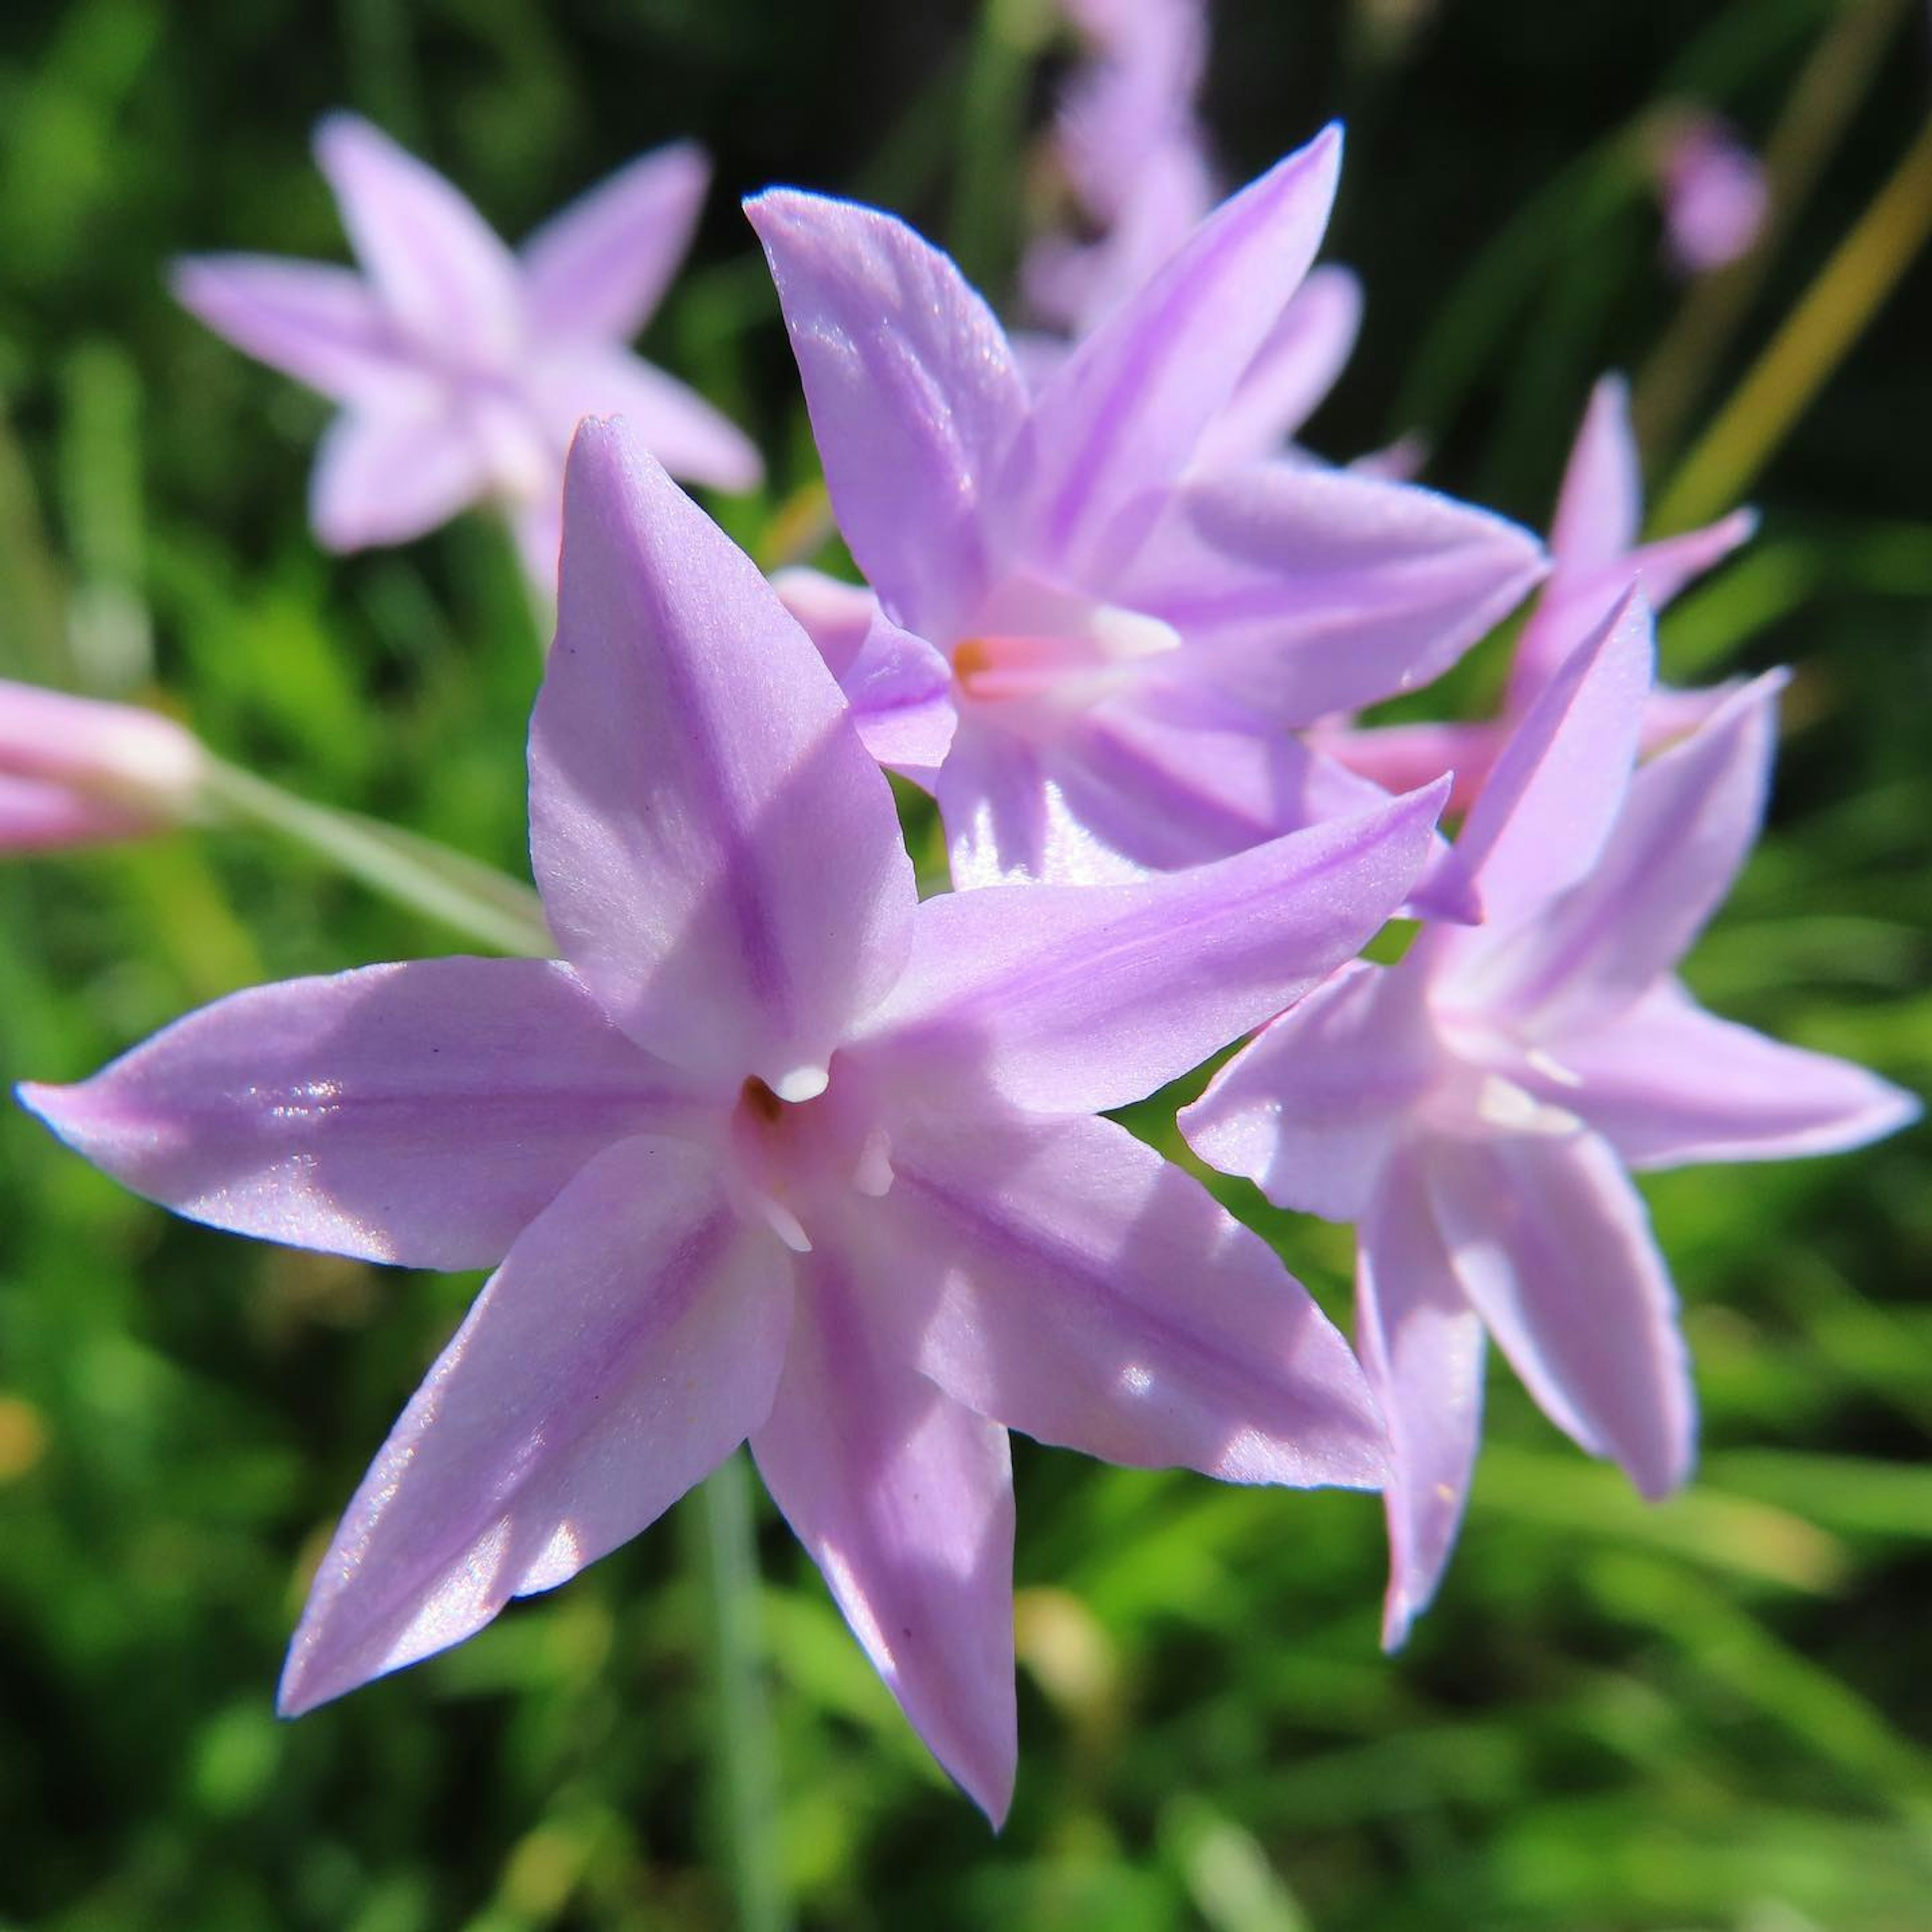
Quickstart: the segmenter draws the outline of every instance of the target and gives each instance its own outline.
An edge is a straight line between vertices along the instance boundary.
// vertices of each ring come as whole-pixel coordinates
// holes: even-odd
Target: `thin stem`
[[[531,889],[464,854],[377,820],[304,800],[248,772],[212,760],[202,786],[205,800],[218,819],[260,826],[284,836],[400,904],[433,917],[495,951],[544,958],[554,952],[537,896]]]
[[[1894,173],[1832,256],[1688,457],[1658,506],[1654,521],[1659,530],[1678,530],[1705,521],[1740,499],[1856,341],[1932,232],[1932,118],[1928,118]]]
[[[776,1829],[778,1801],[771,1724],[763,1677],[758,1600],[759,1580],[751,1490],[746,1456],[741,1450],[728,1459],[698,1489],[696,1497],[715,1684],[716,1813],[724,1845],[740,1932],[788,1932],[792,1922],[779,1865]]]

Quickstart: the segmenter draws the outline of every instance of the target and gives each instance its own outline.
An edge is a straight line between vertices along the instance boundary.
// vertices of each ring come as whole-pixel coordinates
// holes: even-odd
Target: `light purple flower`
[[[175,293],[202,321],[246,351],[343,404],[322,444],[311,484],[310,518],[319,540],[338,551],[410,540],[480,500],[495,500],[509,511],[527,569],[542,588],[554,588],[563,462],[575,424],[586,413],[622,412],[674,475],[730,490],[752,488],[762,474],[758,453],[742,432],[696,394],[625,347],[656,310],[689,245],[709,178],[708,161],[694,145],[676,142],[640,157],[550,220],[513,254],[454,186],[356,116],[337,112],[316,128],[315,157],[334,194],[362,272],[320,263],[238,255],[185,257],[174,267]]]
[[[1029,395],[1000,325],[947,259],[885,214],[793,191],[771,191],[748,205],[773,267],[842,534],[878,600],[880,622],[846,688],[868,734],[911,708],[929,728],[893,766],[934,785],[958,884],[1021,878],[1098,881],[1190,865],[1364,806],[1376,790],[1300,745],[1295,728],[1436,675],[1519,598],[1541,568],[1534,541],[1497,518],[1412,487],[1280,463],[1192,474],[1200,442],[1301,282],[1324,226],[1339,162],[1339,136],[1328,133],[1221,206],[1159,274],[1109,316],[1036,394]]]
[[[1428,850],[1442,788],[1181,875],[1126,887],[992,890],[918,903],[890,794],[821,661],[754,569],[616,424],[580,432],[567,484],[559,630],[530,734],[532,860],[561,962],[442,959],[245,992],[189,1016],[80,1086],[21,1090],[62,1138],[136,1190],[214,1226],[386,1262],[497,1270],[382,1449],[325,1557],[284,1674],[283,1708],[296,1712],[467,1636],[515,1595],[548,1588],[645,1526],[743,1439],[874,1662],[940,1760],[995,1819],[1006,1809],[1015,1765],[1007,1426],[1124,1463],[1190,1466],[1233,1481],[1373,1485],[1384,1471],[1382,1426],[1347,1347],[1273,1256],[1197,1184],[1099,1113],[1148,1094],[1301,993],[1354,951],[1402,898]]]
[[[1895,1129],[1918,1111],[1912,1099],[1849,1063],[1786,1046],[1702,1010],[1675,976],[1676,965],[1724,895],[1757,832],[1772,748],[1776,674],[1734,692],[1694,734],[1632,773],[1653,652],[1648,613],[1633,595],[1552,680],[1499,759],[1458,841],[1488,908],[1482,927],[1428,928],[1396,968],[1354,964],[1263,1032],[1182,1115],[1183,1132],[1203,1159],[1255,1180],[1275,1202],[1358,1224],[1357,1345],[1390,1424],[1396,1467],[1385,1493],[1393,1556],[1384,1635],[1396,1645],[1435,1589],[1457,1531],[1478,1438],[1486,1329],[1552,1420],[1591,1453],[1615,1457],[1646,1496],[1662,1496],[1683,1480],[1694,1450],[1694,1400],[1670,1279],[1628,1169],[1822,1153],[1853,1146]]]
[[[193,735],[172,719],[152,711],[0,680],[0,850],[32,852],[143,836],[184,822],[198,814],[208,761],[206,750]]]
[[[1742,508],[1703,528],[1646,544],[1639,542],[1643,514],[1641,475],[1624,380],[1608,374],[1596,383],[1565,470],[1549,537],[1551,568],[1516,646],[1501,715],[1492,722],[1359,727],[1346,718],[1326,721],[1312,734],[1314,742],[1350,769],[1391,790],[1409,790],[1448,771],[1455,774],[1454,806],[1465,807],[1480,790],[1495,760],[1548,684],[1622,592],[1636,585],[1655,611],[1750,538],[1756,526],[1756,512]],[[1735,686],[1699,690],[1653,687],[1646,701],[1640,744],[1646,753],[1684,735],[1726,700]]]
[[[1094,56],[1074,71],[1055,118],[1052,152],[1094,236],[1045,233],[1030,244],[1020,268],[1026,305],[1059,334],[1018,335],[1012,346],[1036,387],[1112,310],[1151,280],[1210,214],[1222,193],[1195,106],[1208,52],[1206,10],[1198,0],[1070,0],[1066,10],[1091,43]],[[1332,264],[1313,269],[1288,303],[1195,452],[1198,468],[1281,454],[1340,376],[1359,333],[1363,292],[1352,272]]]
[[[1694,110],[1672,117],[1659,144],[1656,166],[1668,250],[1676,266],[1686,274],[1702,274],[1725,266],[1750,251],[1762,230],[1771,202],[1764,165],[1720,116]]]

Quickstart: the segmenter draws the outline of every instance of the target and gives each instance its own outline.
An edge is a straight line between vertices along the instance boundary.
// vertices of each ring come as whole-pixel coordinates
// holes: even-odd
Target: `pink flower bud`
[[[160,830],[195,814],[208,760],[204,747],[184,728],[159,713],[0,680],[0,850],[38,850],[139,836]]]
[[[1660,146],[1657,165],[1669,253],[1686,274],[1707,273],[1739,258],[1753,246],[1762,228],[1768,205],[1768,187],[1762,164],[1720,118],[1694,110],[1674,123]]]

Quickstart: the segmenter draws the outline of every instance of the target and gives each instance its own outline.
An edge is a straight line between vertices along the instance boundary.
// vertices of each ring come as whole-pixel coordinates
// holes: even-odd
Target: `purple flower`
[[[1702,274],[1725,266],[1749,252],[1762,231],[1771,202],[1764,165],[1719,116],[1693,110],[1673,117],[1659,146],[1656,166],[1668,250],[1674,264],[1686,275]]]
[[[1642,515],[1641,474],[1624,380],[1610,374],[1596,383],[1564,472],[1550,535],[1550,571],[1517,645],[1501,716],[1492,722],[1358,728],[1346,718],[1326,722],[1313,735],[1314,742],[1350,769],[1392,790],[1409,790],[1448,771],[1455,773],[1454,804],[1463,807],[1478,794],[1495,760],[1542,692],[1620,594],[1634,584],[1656,610],[1750,538],[1757,526],[1755,511],[1742,508],[1702,529],[1646,544],[1639,542]],[[1702,691],[1653,687],[1645,702],[1640,746],[1646,753],[1685,734],[1727,700],[1734,685]]]
[[[496,1270],[380,1453],[325,1557],[287,1664],[281,1702],[296,1712],[470,1635],[514,1595],[548,1588],[645,1526],[748,1436],[764,1476],[873,1660],[938,1756],[995,1819],[1006,1807],[1015,1761],[1007,1426],[1127,1464],[1191,1466],[1232,1481],[1373,1485],[1384,1473],[1382,1430],[1348,1348],[1266,1248],[1184,1172],[1096,1113],[1142,1096],[1294,998],[1352,953],[1402,897],[1428,850],[1442,788],[1184,874],[1124,887],[993,890],[918,903],[890,794],[820,659],[755,570],[617,424],[580,432],[567,482],[559,631],[530,733],[532,861],[562,961],[441,959],[244,992],[187,1018],[80,1086],[22,1088],[22,1099],[75,1148],[138,1191],[214,1226],[387,1262]]]
[[[738,429],[694,393],[625,347],[656,308],[689,244],[708,180],[708,162],[694,145],[676,143],[640,158],[555,216],[512,254],[453,185],[358,117],[340,112],[324,118],[315,133],[316,159],[334,193],[363,273],[325,264],[239,255],[184,257],[173,271],[176,294],[202,321],[241,347],[343,405],[322,442],[310,488],[310,518],[318,539],[333,550],[401,542],[424,533],[481,499],[508,509],[531,577],[546,590],[555,586],[562,467],[572,430],[586,413],[622,412],[673,474],[730,490],[754,488],[762,473],[758,452]]]
[[[844,680],[862,731],[892,767],[934,784],[958,884],[1000,879],[1114,880],[1222,856],[1280,832],[1362,808],[1378,792],[1290,735],[1322,716],[1433,676],[1519,598],[1541,568],[1535,543],[1513,525],[1417,488],[1285,463],[1196,470],[1200,443],[1300,284],[1325,222],[1339,164],[1339,136],[1329,132],[1216,209],[1159,274],[1107,317],[1036,394],[1028,394],[1000,326],[948,260],[886,214],[793,191],[769,192],[748,205],[773,267],[842,534],[878,600],[878,622]]]
[[[173,720],[150,711],[0,680],[0,851],[44,850],[142,836],[183,823],[199,812],[208,756],[198,740]]]
[[[1094,46],[1094,57],[1075,70],[1058,114],[1052,147],[1060,170],[1094,235],[1090,239],[1048,232],[1030,245],[1020,270],[1027,305],[1064,337],[1027,334],[1013,344],[1030,382],[1043,382],[1079,340],[1155,276],[1212,212],[1222,193],[1195,105],[1208,52],[1205,8],[1196,0],[1070,0],[1066,10]],[[1197,467],[1277,455],[1322,400],[1346,365],[1360,328],[1363,292],[1350,271],[1331,264],[1314,269],[1292,297],[1195,452]]]
[[[1276,1202],[1358,1224],[1357,1344],[1390,1427],[1396,1466],[1386,1494],[1393,1559],[1384,1634],[1393,1647],[1432,1594],[1457,1529],[1478,1442],[1486,1329],[1552,1420],[1591,1453],[1615,1457],[1646,1496],[1662,1496],[1683,1480],[1692,1456],[1695,1405],[1670,1282],[1628,1169],[1821,1153],[1851,1147],[1894,1130],[1918,1111],[1912,1098],[1850,1064],[1780,1044],[1702,1011],[1674,976],[1674,967],[1723,897],[1758,830],[1772,747],[1776,674],[1736,691],[1691,735],[1632,773],[1653,656],[1648,613],[1632,595],[1550,682],[1499,759],[1458,841],[1488,908],[1482,927],[1427,929],[1396,968],[1352,964],[1270,1027],[1226,1066],[1181,1122],[1192,1146],[1217,1167],[1251,1178]]]

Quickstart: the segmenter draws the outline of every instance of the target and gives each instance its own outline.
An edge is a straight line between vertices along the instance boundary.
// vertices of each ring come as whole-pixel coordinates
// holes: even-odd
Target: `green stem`
[[[715,1684],[716,1810],[726,1853],[740,1932],[788,1932],[792,1922],[779,1864],[776,1828],[778,1806],[773,1744],[763,1676],[758,1606],[758,1573],[752,1493],[746,1456],[740,1451],[720,1466],[695,1492]]]
[[[400,904],[434,918],[496,952],[547,958],[554,952],[537,896],[531,889],[461,854],[378,820],[305,800],[238,767],[212,759],[203,782],[203,798],[216,819],[264,828],[285,837]]]
[[[1932,232],[1932,118],[1928,118],[1893,174],[1840,245],[1688,458],[1657,508],[1653,523],[1658,530],[1676,530],[1700,524],[1739,500],[1864,330]]]

